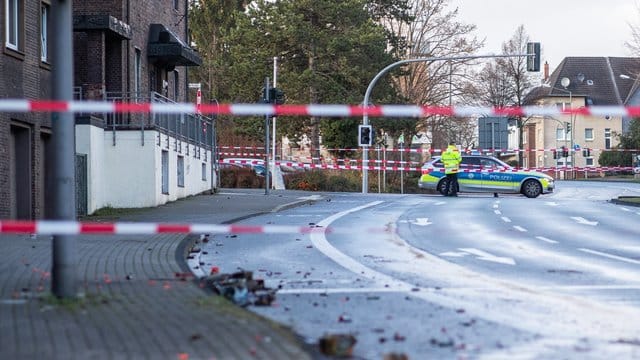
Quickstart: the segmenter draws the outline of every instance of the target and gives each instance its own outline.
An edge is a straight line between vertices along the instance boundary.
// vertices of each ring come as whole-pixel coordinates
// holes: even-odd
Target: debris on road
[[[237,305],[244,307],[249,305],[262,306],[269,306],[275,299],[275,294],[277,290],[265,287],[263,279],[253,279],[253,273],[250,271],[241,271],[229,274],[217,274],[212,271],[212,275],[204,279],[205,284],[219,295],[223,296]]]
[[[319,339],[319,347],[321,352],[325,355],[339,357],[351,357],[353,353],[353,348],[357,341],[353,335],[349,334],[333,334],[329,335],[325,335]]]

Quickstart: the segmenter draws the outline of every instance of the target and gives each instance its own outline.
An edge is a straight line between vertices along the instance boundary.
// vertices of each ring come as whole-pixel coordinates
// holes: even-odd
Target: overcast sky
[[[501,44],[511,38],[519,25],[523,25],[531,40],[542,44],[542,63],[548,61],[552,72],[566,56],[632,56],[623,43],[632,39],[629,24],[640,25],[640,15],[637,4],[640,0],[533,0],[529,1],[515,0],[450,0],[451,8],[459,7],[459,21],[477,25],[476,35],[479,39],[486,38],[485,47],[480,53],[501,53]]]

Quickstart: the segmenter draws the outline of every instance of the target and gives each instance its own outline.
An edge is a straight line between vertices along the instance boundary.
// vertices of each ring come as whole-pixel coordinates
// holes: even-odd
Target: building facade
[[[78,214],[89,214],[102,207],[133,207],[154,206],[212,189],[214,185],[212,150],[214,128],[212,120],[195,114],[118,114],[89,113],[76,115],[76,187]],[[74,91],[76,99],[148,103],[153,102],[171,103],[189,101],[188,68],[202,63],[198,53],[189,47],[188,0],[73,0]],[[52,132],[50,113],[7,113],[0,113],[0,219],[35,219],[47,217],[49,170]],[[0,58],[0,98],[40,100],[52,99],[50,43],[50,13],[53,2],[49,0],[2,0],[0,8],[0,36],[3,40]]]
[[[0,218],[19,219],[44,218],[47,214],[45,183],[48,176],[47,166],[50,156],[51,122],[50,115],[45,113],[14,113],[0,112]],[[2,51],[0,55],[0,99],[49,99],[51,94],[51,70],[49,42],[49,22],[50,2],[39,0],[2,0],[0,8],[0,38],[2,38]]]
[[[599,167],[598,157],[605,151],[611,151],[618,143],[616,135],[622,133],[628,126],[630,119],[614,115],[597,116],[577,114],[556,116],[533,116],[525,120],[523,141],[525,149],[524,166],[540,168],[561,168],[566,167],[579,169],[569,175],[574,177],[582,171]],[[566,110],[592,106],[620,106],[627,105],[635,90],[634,81],[626,77],[636,78],[640,71],[640,58],[606,57],[566,57],[547,79],[543,85],[532,90],[525,100],[528,105],[554,106]]]
[[[79,209],[90,213],[102,207],[141,207],[154,206],[211,189],[214,185],[212,153],[213,128],[211,120],[194,114],[93,114],[80,114],[76,121],[76,147],[80,164],[85,166],[76,172],[87,175],[85,183],[78,182]],[[74,5],[74,78],[77,97],[82,99],[142,103],[156,102],[167,103],[187,103],[189,96],[188,67],[201,65],[200,56],[189,46],[188,0],[75,0]]]

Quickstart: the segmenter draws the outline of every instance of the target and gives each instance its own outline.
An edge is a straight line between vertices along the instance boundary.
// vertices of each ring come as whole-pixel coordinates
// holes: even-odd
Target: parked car
[[[550,176],[541,172],[519,170],[515,169],[498,159],[491,156],[481,155],[463,155],[458,178],[459,187],[458,191],[463,192],[513,193],[520,193],[530,198],[537,198],[540,194],[554,192],[554,179]],[[438,156],[434,158],[422,166],[422,174],[419,180],[418,186],[423,189],[435,190],[444,195],[447,180],[444,171],[444,165]]]
[[[251,168],[255,173],[256,175],[260,176],[264,176],[266,173],[266,169],[264,165],[264,160],[260,159],[252,158],[226,158],[220,160],[220,164],[221,168],[228,167],[234,167],[234,166]]]

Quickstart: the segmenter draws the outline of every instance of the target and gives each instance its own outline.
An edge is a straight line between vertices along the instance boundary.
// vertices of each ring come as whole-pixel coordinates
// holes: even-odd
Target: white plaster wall
[[[144,131],[144,145],[142,145],[142,133],[138,131],[117,131],[116,136],[116,146],[112,142],[112,132],[104,131],[104,193],[105,200],[104,205],[117,208],[148,207],[158,205],[154,195],[161,190],[156,184],[156,177],[160,176],[159,170],[160,166],[155,158],[156,142],[156,131]]]
[[[104,167],[102,164],[104,157],[104,140],[103,131],[101,128],[89,125],[77,125],[75,129],[76,137],[76,152],[80,154],[87,154],[88,170],[88,197],[87,210],[89,214],[100,208],[104,207],[105,197],[103,186],[103,182],[105,177],[104,172]]]
[[[144,131],[144,146],[141,131],[117,131],[115,147],[113,143],[113,133],[91,125],[76,125],[76,153],[88,154],[88,210],[90,214],[103,207],[123,208],[156,206],[185,197],[212,190],[212,163],[211,152],[201,148],[199,158],[194,156],[196,147],[150,130]],[[162,150],[168,151],[169,163],[169,194],[162,194]],[[177,162],[178,155],[184,156],[184,187],[178,187]],[[202,163],[206,166],[206,180],[202,179]],[[217,180],[213,177],[213,184]]]

